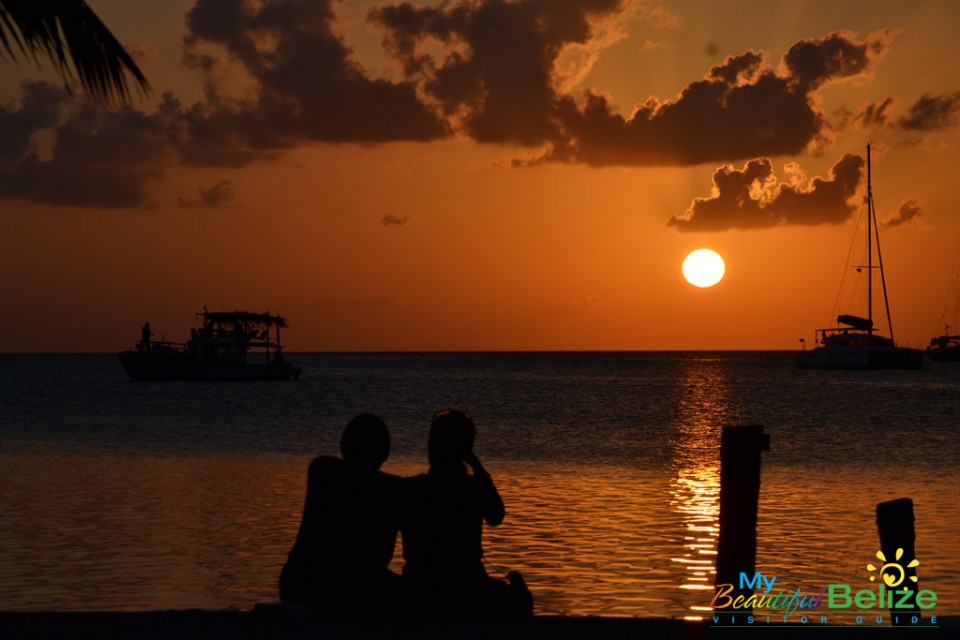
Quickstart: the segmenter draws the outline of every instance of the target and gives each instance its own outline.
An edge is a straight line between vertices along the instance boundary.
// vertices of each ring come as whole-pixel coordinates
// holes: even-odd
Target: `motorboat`
[[[119,358],[130,379],[137,381],[257,381],[298,379],[302,368],[289,363],[284,356],[280,340],[280,330],[288,328],[286,321],[280,315],[242,311],[226,311],[212,312],[205,310],[197,315],[201,326],[191,329],[189,340],[183,343],[152,340],[152,332],[147,322],[141,330],[141,338],[132,350],[125,350],[119,354]]]

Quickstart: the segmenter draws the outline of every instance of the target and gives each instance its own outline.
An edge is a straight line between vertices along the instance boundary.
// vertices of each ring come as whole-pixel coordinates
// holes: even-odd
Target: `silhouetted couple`
[[[310,464],[304,513],[298,536],[280,576],[280,598],[286,602],[304,602],[316,605],[322,613],[353,615],[413,615],[423,617],[466,616],[476,615],[509,616],[532,615],[532,596],[518,573],[512,571],[509,583],[489,577],[483,567],[482,530],[484,521],[495,527],[504,520],[505,509],[497,488],[473,451],[476,430],[471,416],[459,411],[441,411],[434,415],[428,440],[429,472],[405,480],[378,470],[389,454],[390,438],[386,425],[374,414],[359,415],[347,424],[341,440],[342,460],[321,455]],[[389,570],[398,531],[402,531],[404,564],[402,578]]]

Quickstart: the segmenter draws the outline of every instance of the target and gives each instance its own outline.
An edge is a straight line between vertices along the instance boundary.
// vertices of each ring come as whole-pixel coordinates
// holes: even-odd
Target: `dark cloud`
[[[865,127],[891,127],[911,131],[933,131],[951,127],[960,123],[960,92],[933,96],[925,94],[912,105],[905,116],[894,118],[890,115],[890,110],[897,103],[894,98],[888,97],[881,101],[863,105],[854,120]]]
[[[387,214],[382,218],[381,223],[385,226],[404,226],[409,222],[410,218],[408,215],[399,216],[391,214]]]
[[[881,101],[863,105],[854,118],[854,121],[867,128],[872,127],[887,126],[890,122],[889,110],[895,101],[892,97],[888,97]]]
[[[795,43],[783,57],[779,69],[772,69],[758,51],[732,56],[710,70],[704,79],[688,85],[675,100],[647,99],[624,118],[603,94],[592,92],[579,99],[561,92],[558,61],[566,48],[590,44],[597,20],[620,14],[628,0],[454,0],[433,5],[389,4],[370,10],[367,20],[383,29],[385,50],[400,63],[405,79],[397,82],[371,78],[336,32],[333,0],[267,0],[256,4],[245,0],[199,0],[187,15],[185,62],[207,76],[205,103],[181,111],[181,155],[184,163],[234,166],[308,140],[331,142],[384,142],[398,140],[432,140],[460,132],[479,142],[545,148],[539,162],[573,162],[594,165],[682,165],[800,152],[829,135],[829,127],[814,94],[827,83],[867,73],[892,41],[892,31],[877,33],[861,41],[846,31]],[[249,87],[240,97],[232,97],[226,78],[230,67],[240,70]]]
[[[186,17],[189,32],[185,39],[185,62],[207,75],[206,104],[188,111],[188,140],[195,146],[189,157],[209,160],[224,139],[252,150],[285,149],[303,141],[350,142],[382,142],[400,140],[430,140],[442,137],[447,133],[435,114],[419,100],[414,83],[370,79],[334,31],[333,0],[290,0],[254,3],[243,0],[199,0]],[[231,101],[216,71],[227,63],[238,64],[251,82],[253,97]],[[209,132],[207,141],[199,137],[200,131]]]
[[[39,131],[52,128],[59,122],[61,105],[68,98],[64,90],[44,82],[32,82],[23,84],[20,108],[16,109],[8,106],[0,106],[0,161],[9,162],[19,159],[26,153],[32,136]]]
[[[238,168],[256,161],[268,161],[276,159],[282,154],[273,129],[264,123],[257,127],[249,114],[229,112],[212,108],[205,103],[198,103],[186,109],[173,94],[168,92],[163,97],[156,115],[163,123],[176,147],[181,164],[188,166],[212,166],[226,168]]]
[[[228,180],[222,180],[209,187],[197,187],[197,199],[179,198],[178,201],[179,205],[184,208],[202,207],[207,208],[213,208],[227,205],[232,202],[235,197],[235,192],[233,186],[233,182]]]
[[[555,118],[558,96],[555,86],[555,65],[564,45],[588,42],[592,32],[589,19],[618,11],[624,0],[484,0],[479,2],[444,3],[438,7],[418,7],[405,3],[373,10],[369,18],[387,30],[386,44],[411,78],[425,75],[424,91],[439,103],[445,116],[455,121],[469,136],[478,141],[533,146],[558,136]],[[432,39],[448,46],[444,59],[438,60],[422,52],[422,45]]]
[[[23,84],[20,107],[0,107],[0,197],[61,205],[75,205],[99,207],[133,207],[146,203],[148,184],[160,175],[160,165],[171,150],[168,134],[160,121],[130,107],[107,111],[89,100],[74,100],[66,91],[43,82]]]
[[[883,220],[880,224],[885,228],[893,228],[919,219],[924,215],[919,202],[915,197],[902,203],[898,210]]]
[[[853,34],[842,32],[834,33],[822,39],[802,40],[793,45],[784,56],[783,63],[787,71],[785,78],[805,91],[812,91],[833,80],[855,76],[868,71],[874,62],[885,50],[893,36],[891,30],[873,35],[862,43],[855,42]]]
[[[856,210],[856,206],[851,204],[861,180],[864,161],[860,156],[847,154],[833,166],[827,179],[817,177],[808,183],[799,176],[797,167],[791,167],[796,179],[786,182],[779,181],[774,174],[771,161],[766,158],[751,160],[740,171],[728,166],[720,167],[713,175],[714,195],[708,198],[696,198],[684,215],[672,217],[667,223],[681,231],[717,232],[732,229],[750,229],[789,225],[839,224],[848,219]]]
[[[594,165],[684,165],[762,155],[798,153],[828,134],[829,126],[813,94],[826,83],[867,73],[892,40],[891,32],[878,33],[860,42],[850,33],[834,33],[824,38],[799,41],[784,55],[779,71],[770,67],[761,53],[753,51],[730,57],[710,70],[704,79],[688,85],[675,100],[649,99],[635,107],[630,117],[621,116],[607,97],[592,91],[580,100],[557,91],[557,60],[564,46],[585,43],[592,37],[591,20],[622,10],[621,1],[483,0],[476,2],[449,2],[436,7],[420,7],[406,3],[374,9],[369,18],[387,30],[386,46],[411,78],[423,77],[422,94],[437,102],[451,125],[477,141],[547,148],[536,162],[573,162]],[[447,46],[443,55],[431,53],[427,46],[434,41]]]
[[[604,298],[597,296],[587,296],[583,298],[575,301],[570,306],[582,308],[600,308],[606,306],[606,301]]]
[[[936,96],[925,94],[911,107],[907,115],[898,121],[898,126],[905,129],[927,131],[945,128],[955,125],[960,121],[960,92],[949,94],[943,94]]]
[[[205,78],[203,100],[189,106],[168,92],[152,114],[126,108],[110,111],[79,98],[71,103],[63,91],[40,82],[25,86],[20,106],[0,107],[0,197],[64,204],[121,207],[145,205],[149,183],[170,165],[234,168],[274,158],[307,142],[376,144],[394,141],[429,141],[461,134],[481,143],[525,146],[534,160],[515,161],[514,166],[552,162],[609,165],[677,166],[800,153],[827,139],[832,132],[815,93],[827,83],[868,73],[892,40],[890,31],[860,39],[846,32],[794,43],[775,69],[761,52],[749,51],[725,59],[670,100],[650,97],[624,117],[607,96],[595,91],[574,97],[561,88],[571,72],[565,54],[601,45],[600,23],[653,9],[624,0],[438,0],[432,4],[392,3],[371,10],[366,19],[383,30],[383,48],[401,67],[399,80],[378,79],[359,63],[339,33],[332,0],[197,0],[186,16],[184,63]],[[956,119],[958,96],[924,97],[901,122],[901,126],[928,130]],[[225,192],[209,191],[179,199],[186,206],[216,206],[229,200]],[[882,104],[863,122],[889,119]],[[570,64],[588,69],[589,54]]]
[[[850,34],[836,33],[822,39],[799,41],[785,54],[779,72],[768,66],[762,53],[751,52],[729,57],[721,64],[712,68],[703,80],[688,85],[673,102],[651,98],[636,107],[627,119],[617,113],[606,97],[591,92],[578,106],[569,98],[563,99],[558,118],[563,124],[563,136],[549,142],[551,147],[540,161],[580,162],[592,165],[686,165],[765,155],[790,155],[799,153],[828,136],[831,129],[813,94],[826,83],[866,73],[890,41],[891,34],[885,31],[858,43]]]

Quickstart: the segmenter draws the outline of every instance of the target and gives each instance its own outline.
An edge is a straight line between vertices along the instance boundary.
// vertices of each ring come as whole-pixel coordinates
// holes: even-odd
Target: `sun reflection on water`
[[[704,593],[703,604],[689,606],[692,613],[683,617],[693,620],[702,619],[704,612],[710,611],[708,592],[712,592],[717,539],[719,531],[719,471],[717,467],[706,467],[698,469],[681,469],[673,483],[671,504],[682,516],[685,529],[682,554],[670,560],[685,567],[684,579],[678,588]]]
[[[716,551],[719,532],[719,457],[717,447],[722,426],[736,420],[738,410],[732,405],[729,378],[723,362],[707,358],[691,358],[685,365],[677,391],[677,428],[674,440],[676,475],[671,486],[671,506],[680,516],[685,528],[682,553],[670,560],[686,568],[679,589],[703,594],[702,600],[690,607],[685,619],[700,621],[711,609],[708,605],[714,585]]]

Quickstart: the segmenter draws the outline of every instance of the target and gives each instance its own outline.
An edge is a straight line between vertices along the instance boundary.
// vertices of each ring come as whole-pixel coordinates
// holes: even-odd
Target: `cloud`
[[[763,155],[799,153],[830,135],[829,125],[814,94],[827,83],[869,73],[894,38],[891,31],[878,32],[861,41],[849,32],[837,32],[820,39],[801,40],[790,47],[776,70],[767,63],[765,54],[749,50],[710,69],[705,78],[687,85],[673,101],[651,97],[637,105],[629,117],[622,117],[606,95],[590,90],[581,98],[559,92],[562,54],[597,40],[595,25],[608,16],[638,6],[612,0],[564,2],[481,0],[474,2],[448,2],[432,8],[404,3],[371,10],[370,19],[385,29],[387,50],[400,62],[409,79],[422,78],[420,90],[426,100],[435,102],[451,128],[481,142],[544,148],[536,159],[515,162],[516,166],[549,162],[564,162],[594,165],[686,165]]]
[[[560,100],[557,114],[562,134],[547,142],[549,148],[539,161],[583,163],[596,166],[617,165],[688,165],[765,155],[797,154],[825,140],[832,131],[814,93],[826,84],[867,73],[892,40],[892,32],[877,33],[860,42],[851,34],[842,32],[820,39],[797,41],[784,56],[778,71],[769,66],[763,53],[751,51],[731,57],[710,69],[705,78],[686,86],[675,100],[663,100],[653,97],[636,106],[628,118],[619,115],[606,97],[591,91],[578,105],[569,96]]]
[[[936,95],[923,94],[908,110],[907,115],[897,118],[891,116],[890,111],[897,101],[892,97],[888,97],[878,102],[869,103],[862,106],[854,120],[864,127],[889,127],[912,131],[933,131],[948,128],[960,124],[960,92]]]
[[[890,124],[890,120],[889,111],[895,101],[892,97],[888,97],[879,102],[870,103],[863,105],[854,117],[854,121],[866,128],[878,126],[885,126]]]
[[[387,214],[382,218],[381,223],[385,226],[399,226],[401,227],[405,225],[409,222],[410,218],[408,215],[398,216],[391,214]]]
[[[854,40],[855,35],[849,32],[836,32],[822,39],[802,40],[793,45],[784,56],[782,63],[787,72],[785,76],[790,82],[807,91],[816,89],[833,80],[856,76],[870,71],[873,64],[894,39],[895,32],[887,30],[872,35],[866,41],[859,43]]]
[[[212,146],[227,136],[251,149],[286,149],[305,141],[374,143],[401,140],[427,141],[445,136],[444,124],[418,98],[415,84],[409,81],[394,83],[369,77],[334,30],[334,0],[292,0],[252,3],[245,0],[199,0],[186,15],[188,33],[184,40],[185,62],[206,77],[206,100],[203,108],[190,110],[193,132],[208,127],[222,133],[209,138]],[[247,91],[238,98],[231,97],[225,67],[241,75]],[[190,139],[198,147],[195,157],[214,153],[193,134]]]
[[[606,300],[599,296],[594,296],[590,295],[572,302],[571,306],[579,308],[600,308],[606,306]]]
[[[779,181],[774,174],[771,161],[765,158],[751,160],[739,171],[728,165],[718,168],[713,175],[713,195],[708,198],[696,198],[683,216],[673,216],[666,224],[677,227],[679,231],[702,232],[714,232],[732,229],[753,229],[789,225],[839,224],[848,219],[857,209],[851,202],[861,181],[864,161],[859,155],[847,154],[834,164],[827,179],[817,177],[808,182],[797,165],[787,165],[788,181]]]
[[[147,203],[149,184],[161,174],[161,166],[171,151],[169,136],[159,120],[130,107],[107,111],[89,100],[76,101],[64,90],[43,82],[30,82],[22,85],[22,98],[19,106],[0,106],[0,198],[23,200],[59,205],[76,205],[96,207],[133,207]]]
[[[869,74],[894,37],[889,30],[860,39],[847,31],[794,43],[774,68],[763,52],[749,51],[728,57],[671,99],[647,98],[624,117],[608,97],[595,89],[573,95],[602,50],[626,36],[625,23],[642,19],[659,29],[677,28],[677,16],[650,3],[628,0],[437,0],[431,4],[396,2],[379,5],[367,14],[369,25],[382,31],[384,52],[400,67],[393,80],[378,78],[360,63],[343,39],[332,0],[198,0],[187,13],[182,62],[205,82],[202,100],[189,105],[167,92],[151,114],[129,107],[110,111],[41,82],[24,85],[20,106],[0,106],[0,197],[100,207],[145,206],[151,184],[172,166],[236,168],[281,157],[286,151],[311,142],[376,144],[397,141],[430,141],[462,135],[476,142],[525,147],[511,165],[526,166],[548,162],[592,165],[680,166],[801,153],[826,142],[833,131],[819,106],[818,90],[831,82]],[[956,120],[957,94],[921,98],[900,126],[927,130]],[[178,199],[183,206],[219,206],[232,197],[224,190],[198,191]],[[885,105],[879,105],[870,122],[890,121]]]
[[[558,58],[567,45],[588,43],[592,35],[590,20],[614,13],[624,6],[623,0],[544,1],[540,0],[482,0],[478,2],[443,3],[437,7],[414,6],[409,3],[381,7],[370,11],[370,20],[384,28],[388,50],[402,65],[408,78],[426,77],[421,89],[439,108],[452,125],[479,142],[536,146],[558,135],[554,120],[558,96],[555,84]],[[432,42],[443,44],[442,58],[427,52],[427,45]]]
[[[233,201],[235,194],[233,187],[233,182],[228,180],[221,180],[210,187],[198,187],[197,191],[198,195],[197,199],[179,198],[177,203],[184,208],[191,208],[196,207],[213,208],[226,205]]]
[[[898,121],[898,126],[905,129],[927,131],[941,129],[956,125],[960,119],[960,92],[949,94],[943,94],[936,96],[925,94],[911,107],[907,115]]]
[[[885,218],[881,223],[882,228],[891,228],[912,222],[918,221],[924,214],[919,202],[915,197],[903,202],[896,212]]]

